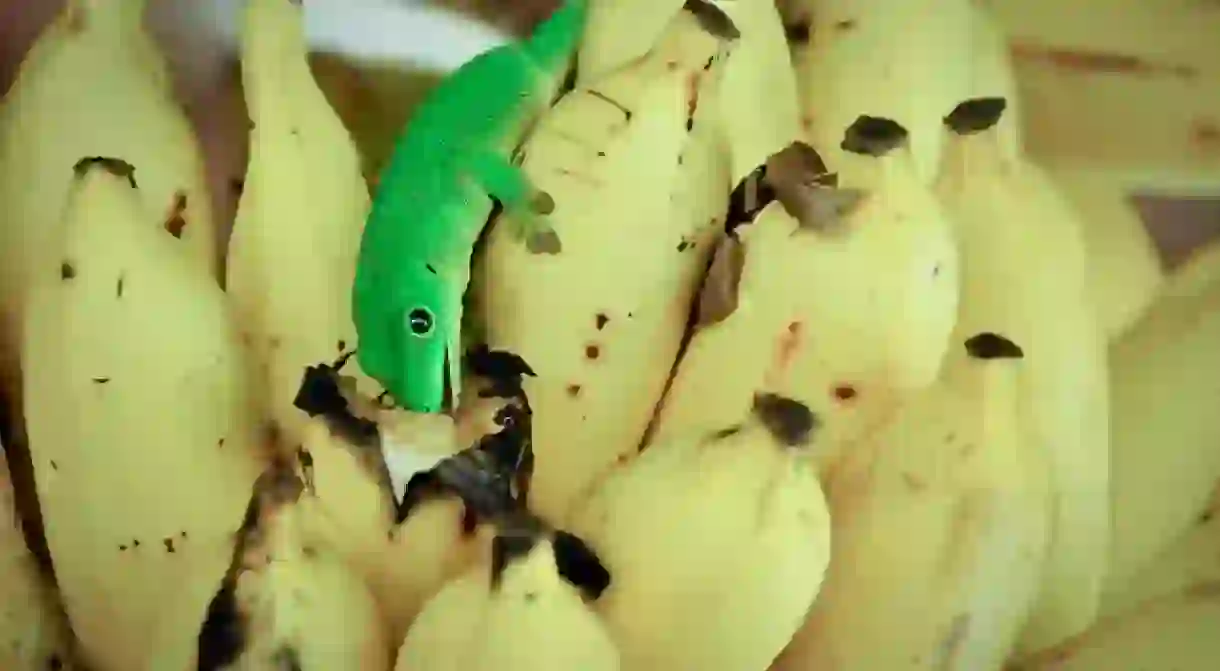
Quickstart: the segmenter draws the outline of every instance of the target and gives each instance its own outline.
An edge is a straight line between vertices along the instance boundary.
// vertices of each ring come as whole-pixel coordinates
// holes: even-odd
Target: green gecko
[[[356,358],[364,372],[381,384],[401,408],[417,412],[437,412],[456,406],[461,379],[463,298],[469,281],[472,252],[496,202],[518,235],[534,253],[559,253],[559,239],[545,217],[555,208],[551,197],[534,186],[513,158],[533,124],[549,109],[565,85],[583,36],[589,0],[567,0],[525,40],[503,45],[476,56],[438,84],[413,113],[382,174],[363,233],[352,294],[352,312],[357,334]]]

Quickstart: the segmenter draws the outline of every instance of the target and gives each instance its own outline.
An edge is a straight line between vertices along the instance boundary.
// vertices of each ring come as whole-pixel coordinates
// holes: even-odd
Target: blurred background
[[[1192,20],[1185,12],[1152,14],[1152,20],[1116,21],[1100,32],[1094,26],[1108,22],[1096,10],[1121,11],[1138,0],[1076,0],[1065,4],[1061,26],[1022,26],[1020,5],[1047,0],[980,0],[992,5],[1011,33],[1031,154],[1066,159],[1072,170],[1089,171],[1092,154],[1079,166],[1079,145],[1104,158],[1132,161],[1156,152],[1158,162],[1220,177],[1220,85],[1211,93],[1192,92],[1189,88],[1219,83],[1157,81],[1157,56],[1185,63],[1209,41],[1207,23]],[[522,34],[551,10],[557,0],[309,0],[308,25],[316,73],[330,99],[366,151],[367,170],[372,177],[414,103],[444,72],[511,35]],[[245,163],[245,121],[234,54],[236,0],[152,0],[149,21],[172,63],[180,98],[194,122],[207,154],[213,193],[222,217],[232,213]],[[1172,268],[1197,246],[1220,235],[1220,180],[1180,184],[1164,177],[1159,164],[1148,169],[1158,175],[1143,182],[1137,170],[1123,183],[1160,250],[1163,264]],[[61,5],[61,0],[0,0],[0,91],[6,90],[29,43]],[[1187,147],[1165,142],[1153,152],[1144,146],[1124,147],[1123,132],[1132,123],[1163,126],[1168,130],[1189,123]],[[1107,120],[1071,120],[1090,114],[1065,92],[1083,91],[1111,107],[1102,111]],[[1198,11],[1220,13],[1214,3],[1195,2]],[[1080,125],[1093,123],[1094,137],[1080,137]],[[1073,29],[1087,24],[1087,45]],[[1191,66],[1159,67],[1179,75]],[[1132,96],[1158,104],[1132,106]],[[1161,36],[1157,44],[1147,45],[1147,35]],[[1208,110],[1186,109],[1202,100]],[[1129,50],[1115,56],[1116,44]],[[1182,25],[1175,25],[1169,16],[1182,18]]]

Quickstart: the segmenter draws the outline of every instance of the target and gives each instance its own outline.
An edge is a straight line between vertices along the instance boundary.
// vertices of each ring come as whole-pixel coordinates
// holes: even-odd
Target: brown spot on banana
[[[794,399],[770,393],[760,393],[755,395],[752,410],[753,415],[778,443],[786,447],[799,447],[807,444],[818,424],[817,418],[809,407]]]
[[[696,329],[712,326],[726,319],[734,313],[738,304],[738,293],[745,260],[744,247],[739,239],[729,235],[722,240],[715,250],[698,298],[695,325]]]
[[[881,157],[906,144],[909,138],[909,131],[896,121],[887,118],[861,115],[846,129],[840,148],[847,152],[875,157]]]
[[[185,217],[185,213],[187,206],[187,196],[185,192],[181,191],[175,192],[174,201],[164,225],[165,230],[170,233],[173,237],[180,239],[187,224]]]
[[[991,129],[998,124],[1007,108],[1007,100],[1002,97],[984,97],[964,101],[956,106],[943,120],[944,125],[952,132],[959,135],[966,135],[978,133]]]

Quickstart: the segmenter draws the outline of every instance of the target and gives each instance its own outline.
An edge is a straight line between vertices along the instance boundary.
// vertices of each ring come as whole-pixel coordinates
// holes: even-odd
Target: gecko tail
[[[537,26],[523,44],[524,49],[535,63],[548,72],[565,73],[571,66],[583,40],[588,13],[588,0],[564,0],[563,4]]]

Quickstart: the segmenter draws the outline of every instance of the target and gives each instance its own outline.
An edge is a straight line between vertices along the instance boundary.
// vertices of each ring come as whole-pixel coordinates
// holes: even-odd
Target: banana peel
[[[27,436],[45,532],[63,601],[87,663],[98,668],[135,669],[168,585],[182,574],[178,554],[193,545],[216,543],[233,532],[258,471],[263,440],[244,387],[245,360],[221,290],[212,277],[182,257],[171,234],[152,225],[138,192],[132,166],[116,159],[86,159],[78,163],[61,224],[67,243],[42,265],[27,311],[22,359]]]
[[[681,343],[692,301],[714,241],[721,230],[729,192],[728,163],[715,142],[717,105],[700,104],[704,83],[718,77],[722,42],[704,30],[693,13],[678,12],[660,43],[647,56],[605,78],[567,93],[541,121],[523,148],[523,170],[556,201],[552,219],[564,250],[558,255],[532,255],[500,220],[494,221],[472,277],[473,311],[485,326],[489,347],[518,353],[538,374],[524,385],[536,413],[534,434],[537,465],[531,491],[531,508],[548,520],[559,520],[602,471],[637,450]],[[576,434],[583,437],[579,446],[571,442]]]
[[[304,7],[290,0],[249,0],[245,3],[242,54],[243,88],[252,123],[250,160],[229,246],[226,287],[254,367],[253,384],[265,412],[289,445],[302,442],[308,417],[292,405],[302,371],[307,365],[339,356],[356,344],[349,290],[354,277],[360,238],[370,202],[359,153],[350,135],[318,87],[309,68],[304,30]],[[380,389],[370,379],[358,374],[362,390],[375,395]]]

